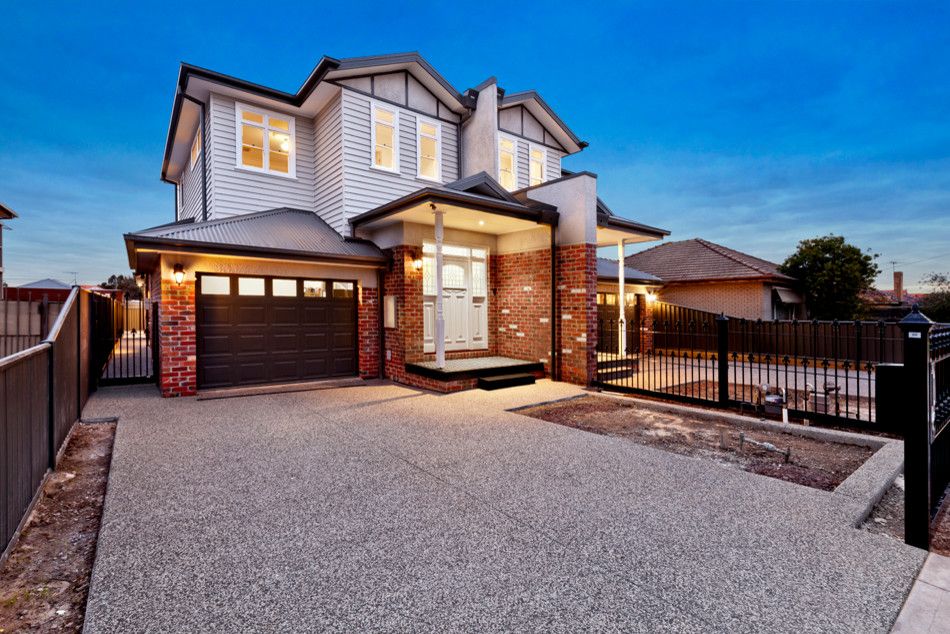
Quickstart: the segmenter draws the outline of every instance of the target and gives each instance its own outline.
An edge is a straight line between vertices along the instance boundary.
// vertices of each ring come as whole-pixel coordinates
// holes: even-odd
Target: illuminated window
[[[440,181],[441,148],[441,127],[436,123],[419,118],[417,124],[418,177],[431,180]]]
[[[514,140],[506,137],[499,137],[499,181],[501,185],[510,191],[517,189],[516,164],[516,144]]]
[[[297,297],[297,285],[296,280],[290,279],[274,279],[272,282],[272,294],[276,297]]]
[[[546,153],[545,148],[533,145],[530,147],[529,164],[529,185],[534,186],[545,182],[545,165]]]
[[[351,298],[354,294],[354,286],[352,282],[333,282],[333,298]]]
[[[190,158],[190,167],[192,170],[195,166],[200,155],[202,139],[201,138],[201,132],[200,127],[196,132],[191,149]]]
[[[239,167],[290,176],[295,176],[295,161],[294,134],[295,126],[293,118],[275,114],[260,110],[253,110],[239,103],[236,108],[237,123],[240,139],[237,161]]]
[[[226,295],[230,294],[230,278],[225,276],[217,276],[205,275],[201,277],[201,287],[200,291],[202,295]]]
[[[393,171],[398,171],[398,147],[397,143],[398,133],[397,114],[395,110],[375,104],[372,107],[372,125],[371,129],[373,154],[372,159],[372,167]]]
[[[262,278],[254,278],[240,277],[238,280],[238,294],[244,296],[261,296],[265,295],[265,280]]]
[[[309,298],[326,298],[326,286],[324,281],[317,281],[305,280],[303,283],[303,296]]]

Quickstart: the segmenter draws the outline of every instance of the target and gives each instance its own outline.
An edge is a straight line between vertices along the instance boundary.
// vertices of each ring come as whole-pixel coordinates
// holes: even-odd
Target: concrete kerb
[[[764,430],[795,435],[805,438],[864,447],[875,450],[869,459],[839,485],[832,493],[852,501],[854,510],[849,515],[849,523],[857,529],[867,518],[873,509],[903,470],[904,462],[903,441],[851,432],[813,427],[790,423],[783,423],[754,418],[725,411],[717,411],[677,404],[654,401],[633,396],[600,392],[591,393],[522,406],[507,411],[515,412],[533,407],[573,400],[587,396],[611,399],[627,403],[635,402],[638,407],[661,413],[685,415],[711,421],[727,421],[740,423]]]

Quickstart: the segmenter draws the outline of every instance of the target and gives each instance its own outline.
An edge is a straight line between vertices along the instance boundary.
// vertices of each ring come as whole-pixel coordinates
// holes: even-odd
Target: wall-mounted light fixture
[[[653,291],[649,291],[646,295],[646,299],[648,303],[652,303],[656,301],[657,300],[657,296],[655,292]]]
[[[418,271],[422,269],[423,263],[423,262],[421,258],[415,258],[412,263],[412,266],[414,270]]]
[[[145,277],[144,273],[139,275],[135,275],[135,280],[136,284],[140,289],[144,288],[145,282]]]
[[[173,272],[174,278],[177,284],[181,285],[184,279],[185,273],[183,266],[179,263],[174,265]]]

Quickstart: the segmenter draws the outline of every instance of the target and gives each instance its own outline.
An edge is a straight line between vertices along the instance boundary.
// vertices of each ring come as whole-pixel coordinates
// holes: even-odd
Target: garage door
[[[254,276],[229,276],[198,273],[196,294],[197,374],[198,388],[208,388],[305,380],[356,375],[358,371],[357,352],[357,303],[355,282],[347,280],[285,278]]]

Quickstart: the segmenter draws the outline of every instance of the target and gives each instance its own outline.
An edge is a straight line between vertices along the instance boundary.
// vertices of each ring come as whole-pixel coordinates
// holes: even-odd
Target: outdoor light
[[[483,220],[479,220],[478,223],[479,226],[483,226],[485,225],[485,221]]]
[[[412,265],[413,269],[418,271],[422,269],[423,263],[421,258],[417,258],[413,260]]]
[[[135,277],[135,281],[137,285],[139,288],[143,288],[145,284],[144,274]]]
[[[649,303],[653,303],[657,300],[657,296],[655,292],[650,291],[646,294],[646,298]]]
[[[184,267],[180,264],[175,264],[173,269],[174,279],[178,285],[182,284],[185,274]]]

